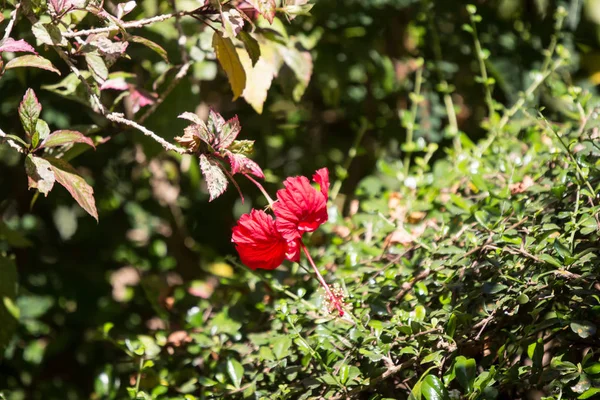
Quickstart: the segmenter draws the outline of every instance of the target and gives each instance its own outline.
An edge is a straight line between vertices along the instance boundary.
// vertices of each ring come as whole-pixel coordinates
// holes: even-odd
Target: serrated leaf
[[[245,174],[249,173],[259,178],[264,178],[264,174],[262,170],[258,164],[252,160],[241,154],[237,154],[229,152],[227,152],[227,156],[230,162],[231,169],[231,173],[234,174],[240,173]]]
[[[253,153],[254,141],[252,140],[235,140],[227,149],[233,153],[235,153],[245,155],[247,156]]]
[[[162,47],[156,43],[150,40],[143,37],[135,36],[130,36],[129,39],[130,41],[141,44],[145,46],[153,51],[159,55],[166,63],[170,64],[167,51]]]
[[[77,172],[69,163],[61,159],[51,158],[47,158],[48,162],[50,163],[56,179],[62,186],[66,188],[76,202],[87,212],[98,221],[98,215],[95,203],[94,194],[94,190]]]
[[[200,157],[200,167],[203,175],[207,183],[207,187],[209,192],[209,201],[212,201],[224,193],[228,185],[228,181],[227,177],[221,168],[217,161],[207,158],[203,153]]]
[[[255,66],[259,59],[261,54],[260,47],[258,42],[255,38],[251,36],[251,34],[245,31],[240,31],[238,37],[242,42],[252,62],[252,66]]]
[[[73,143],[81,143],[89,145],[95,149],[95,146],[91,138],[87,137],[80,132],[71,130],[59,130],[54,132],[44,139],[39,148],[48,148],[60,146]]]
[[[52,189],[56,180],[56,178],[50,163],[46,159],[28,154],[25,160],[25,170],[28,177],[28,185],[30,189],[35,188],[46,196]]]
[[[88,67],[89,72],[91,73],[93,77],[99,84],[103,84],[108,78],[109,72],[104,60],[101,56],[95,53],[85,53],[84,57]]]
[[[275,0],[247,0],[247,2],[253,6],[264,18],[268,20],[271,25],[273,22],[276,10],[276,4]]]
[[[227,74],[233,93],[233,100],[235,100],[243,93],[246,83],[246,74],[242,65],[240,59],[231,39],[223,37],[221,33],[215,32],[213,36],[213,47],[218,60],[220,64]]]
[[[233,8],[222,12],[221,16],[221,20],[223,27],[224,32],[223,37],[233,38],[237,36],[242,29],[244,24],[244,20],[240,12],[237,9]]]
[[[37,54],[34,48],[23,39],[17,40],[13,40],[15,39],[9,37],[2,41],[0,41],[0,52],[28,52],[32,53]]]
[[[31,67],[43,69],[53,72],[58,73],[56,74],[61,75],[60,71],[48,60],[43,57],[36,55],[26,55],[24,56],[17,57],[9,61],[5,66],[6,70],[15,68],[26,67]]]
[[[15,303],[17,292],[17,271],[15,263],[10,259],[4,256],[0,255],[0,326],[2,327],[0,330],[0,359],[1,361],[4,350],[10,341],[18,325],[18,308],[16,308]]]
[[[215,132],[216,136],[216,142],[214,146],[216,150],[225,149],[229,147],[235,140],[239,134],[241,130],[241,126],[238,119],[237,115],[232,118],[228,120],[223,124],[218,132]]]
[[[27,134],[31,136],[35,133],[36,129],[37,122],[39,118],[42,108],[41,104],[40,104],[34,91],[30,87],[26,92],[19,106],[18,111],[21,122],[24,129]]]
[[[277,66],[272,63],[265,57],[261,57],[255,65],[249,56],[242,49],[238,49],[238,55],[246,73],[247,78],[247,82],[242,95],[246,102],[252,106],[257,113],[261,114],[266,100],[268,91],[277,72]]]
[[[227,362],[227,371],[230,378],[236,388],[240,388],[243,377],[244,371],[244,367],[234,358],[229,358]]]
[[[185,119],[195,124],[204,125],[204,122],[197,114],[189,112],[185,112],[181,114],[176,118],[178,118]]]
[[[51,23],[47,23],[37,22],[32,27],[32,32],[39,42],[48,45],[66,46],[68,44],[67,40],[63,37],[61,32],[59,28],[55,25]]]

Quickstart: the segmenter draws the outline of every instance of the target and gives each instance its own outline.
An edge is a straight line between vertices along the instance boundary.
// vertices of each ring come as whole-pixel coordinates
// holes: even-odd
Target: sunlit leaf
[[[227,75],[233,92],[233,100],[235,100],[243,93],[246,83],[246,74],[240,60],[234,45],[230,38],[224,38],[219,32],[215,32],[213,36],[213,45],[217,58]]]
[[[220,166],[217,161],[207,158],[203,153],[200,157],[200,167],[203,175],[206,181],[209,194],[209,201],[212,201],[224,193],[228,185],[228,181],[227,177]]]
[[[93,189],[76,171],[71,165],[62,159],[48,158],[57,181],[64,187],[67,189],[75,201],[87,212],[98,221],[98,215],[95,202]]]

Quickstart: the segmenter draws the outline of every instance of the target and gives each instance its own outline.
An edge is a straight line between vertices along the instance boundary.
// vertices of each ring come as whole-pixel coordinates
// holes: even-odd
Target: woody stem
[[[261,192],[265,197],[267,200],[269,204],[270,207],[274,204],[274,200],[271,198],[262,185],[248,174],[244,173],[243,175],[247,178],[258,187]]]
[[[330,302],[332,302],[335,307],[338,311],[341,317],[344,313],[340,303],[337,297],[331,291],[328,284],[325,281],[315,264],[308,250],[302,241],[300,239],[300,245],[310,264],[315,272],[318,280],[325,290]]]

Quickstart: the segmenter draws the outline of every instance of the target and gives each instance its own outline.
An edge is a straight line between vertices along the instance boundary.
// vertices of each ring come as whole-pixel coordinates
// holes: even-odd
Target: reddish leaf
[[[204,124],[204,123],[197,114],[189,112],[184,112],[178,116],[178,118],[185,119],[195,124],[205,125]]]
[[[34,48],[30,45],[23,39],[17,41],[9,37],[0,43],[0,52],[29,52],[37,54]]]
[[[200,165],[202,173],[206,180],[209,193],[209,201],[212,201],[221,195],[226,189],[228,185],[228,180],[220,165],[217,161],[207,158],[203,153],[200,157]]]
[[[276,10],[276,4],[275,0],[245,0],[249,3],[261,14],[268,20],[271,25],[273,22]]]
[[[242,29],[244,24],[244,20],[240,12],[234,8],[221,12],[221,21],[224,29],[224,33],[223,37],[227,37],[232,38],[237,36]]]
[[[136,113],[142,107],[153,104],[155,101],[155,95],[133,88],[130,92],[128,101],[129,99],[133,113]]]
[[[237,137],[241,129],[238,117],[236,116],[227,121],[218,113],[211,109],[209,112],[209,116],[207,126],[209,133],[215,136],[214,144],[211,144],[216,151],[223,150],[229,147]]]
[[[75,201],[87,212],[98,221],[98,215],[93,194],[94,194],[93,188],[81,177],[71,165],[62,159],[48,158],[48,160],[55,175],[56,179],[61,185],[67,189]]]
[[[124,91],[129,89],[129,85],[123,77],[117,77],[119,78],[109,79],[107,80],[100,86],[100,90],[112,89],[115,90]]]
[[[252,160],[241,154],[235,154],[227,151],[227,156],[230,162],[232,174],[241,173],[249,173],[259,178],[264,178],[264,174],[262,170],[258,164]]]
[[[29,189],[34,188],[46,196],[52,189],[56,179],[51,164],[45,159],[28,154],[25,160],[25,169],[28,176]]]
[[[52,133],[44,140],[40,146],[40,148],[47,148],[60,146],[72,143],[83,143],[95,148],[94,144],[91,138],[87,137],[81,133],[77,131],[67,130],[60,130]]]
[[[30,87],[26,92],[19,106],[18,110],[20,119],[24,129],[29,136],[33,135],[36,130],[36,125],[40,115],[42,107],[38,100],[34,91]]]
[[[6,63],[5,68],[6,70],[14,68],[25,67],[33,67],[47,70],[61,75],[60,71],[48,60],[43,57],[36,55],[25,55],[13,59]]]

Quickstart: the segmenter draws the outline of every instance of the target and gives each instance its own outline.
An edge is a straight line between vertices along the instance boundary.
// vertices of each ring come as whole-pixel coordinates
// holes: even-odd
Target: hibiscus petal
[[[261,210],[252,210],[250,214],[245,214],[240,217],[237,225],[233,228],[232,239],[243,263],[252,269],[275,269],[280,265],[286,257],[288,250],[288,244],[277,230],[275,226],[275,222],[272,217]]]
[[[318,184],[320,187],[321,192],[327,199],[330,185],[329,177],[329,173],[327,168],[322,168],[318,170],[317,170],[313,176],[312,178],[314,182]]]

